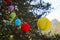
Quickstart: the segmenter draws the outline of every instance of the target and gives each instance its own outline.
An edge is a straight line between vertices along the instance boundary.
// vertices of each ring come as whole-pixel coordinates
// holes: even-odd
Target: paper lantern
[[[2,0],[0,0],[0,3],[2,3]]]
[[[9,20],[8,22],[7,20],[6,25],[9,26],[10,24]]]
[[[6,3],[9,4],[11,3],[11,0],[6,0]]]
[[[14,12],[13,11],[10,15],[10,16],[9,20],[12,21],[13,21],[16,16],[16,13]]]
[[[23,23],[21,26],[21,30],[26,33],[27,32],[30,30],[30,25],[27,23]]]
[[[14,10],[14,6],[12,5],[10,5],[9,8],[12,12]]]
[[[15,26],[20,26],[21,24],[22,23],[20,19],[16,19],[14,22]]]
[[[48,30],[50,27],[50,23],[49,19],[48,19],[44,17],[43,18],[39,18],[37,22],[37,25],[38,29],[43,30]]]
[[[0,14],[0,22],[2,19],[2,14]]]

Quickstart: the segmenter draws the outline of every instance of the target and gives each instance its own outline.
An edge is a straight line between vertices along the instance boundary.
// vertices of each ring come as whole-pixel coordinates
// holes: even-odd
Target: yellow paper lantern
[[[48,18],[42,17],[44,18],[39,18],[37,22],[37,25],[38,29],[43,30],[48,30],[50,27],[50,22]]]

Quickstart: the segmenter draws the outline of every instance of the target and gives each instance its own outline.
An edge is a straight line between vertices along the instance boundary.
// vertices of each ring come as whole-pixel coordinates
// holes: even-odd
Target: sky
[[[57,19],[60,23],[60,0],[42,0],[47,3],[48,2],[52,5],[50,6],[54,8],[52,12],[48,15],[46,17],[51,21],[55,19]],[[38,4],[40,0],[35,0],[31,2],[31,6],[32,4],[37,5]],[[39,14],[39,13],[40,12],[36,13]]]
[[[49,15],[45,16],[50,19],[52,22],[53,19],[57,19],[60,23],[60,0],[45,0],[43,1],[48,2],[52,4],[51,6],[54,7],[53,12],[52,11]]]

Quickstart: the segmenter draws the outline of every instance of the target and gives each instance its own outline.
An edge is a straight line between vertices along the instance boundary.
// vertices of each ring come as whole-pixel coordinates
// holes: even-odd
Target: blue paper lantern
[[[9,20],[8,22],[7,20],[6,25],[9,26],[10,24]]]
[[[20,19],[16,19],[14,22],[15,26],[20,26],[21,24],[22,23]]]

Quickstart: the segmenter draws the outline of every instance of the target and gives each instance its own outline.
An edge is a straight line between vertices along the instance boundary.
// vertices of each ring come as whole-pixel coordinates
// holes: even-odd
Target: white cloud
[[[52,4],[51,6],[54,7],[53,13],[52,11],[51,14],[47,15],[47,16],[50,20],[57,19],[60,23],[60,0],[45,0],[43,1],[48,2]]]
[[[32,5],[36,5],[40,3],[40,0],[33,0],[33,2],[32,0],[30,4]]]

